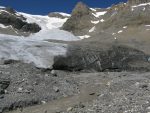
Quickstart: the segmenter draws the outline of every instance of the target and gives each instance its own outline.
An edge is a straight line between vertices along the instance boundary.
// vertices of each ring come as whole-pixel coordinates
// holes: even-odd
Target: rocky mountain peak
[[[80,34],[84,34],[85,30],[87,33],[87,29],[88,29],[92,27],[91,25],[91,21],[93,17],[92,12],[89,7],[85,4],[81,2],[78,2],[74,9],[73,10],[71,16],[64,24],[62,28],[64,30],[66,30],[73,33],[77,35]]]
[[[150,2],[150,0],[128,0],[128,3],[131,5],[139,4],[144,3]]]
[[[80,16],[84,15],[88,15],[90,11],[89,7],[85,4],[82,2],[78,2],[76,6],[75,7],[72,12],[72,16],[75,15],[75,16],[79,15]]]

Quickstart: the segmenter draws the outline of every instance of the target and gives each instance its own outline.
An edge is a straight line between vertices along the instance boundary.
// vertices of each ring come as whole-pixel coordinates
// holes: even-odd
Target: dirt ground
[[[11,81],[10,84],[6,90],[6,92],[0,100],[1,109],[3,109],[2,113],[3,112],[16,113],[150,113],[150,73],[141,72],[99,72],[101,73],[93,72],[68,72],[56,70],[54,75],[54,71],[38,69],[33,66],[29,64],[15,63],[11,64],[3,65],[0,66],[1,74],[1,78],[3,74],[3,80],[6,76]],[[29,82],[18,82],[22,81],[22,77]],[[17,76],[20,72],[25,74],[21,76]],[[37,85],[32,84],[34,80],[39,82],[35,84]],[[13,75],[12,72],[17,72]],[[15,77],[16,75],[15,79],[11,79]]]

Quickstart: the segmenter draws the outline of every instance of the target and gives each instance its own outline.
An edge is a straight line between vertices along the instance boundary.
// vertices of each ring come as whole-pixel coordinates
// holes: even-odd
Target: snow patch
[[[117,33],[112,33],[112,35],[115,35]]]
[[[132,6],[131,11],[134,11],[134,8]]]
[[[150,5],[150,2],[146,3],[145,3],[137,5],[131,6],[134,8],[142,6]]]
[[[150,27],[150,25],[145,25],[146,27]]]
[[[90,37],[92,36],[86,35],[82,36],[77,36],[81,39],[91,38]]]
[[[123,32],[123,30],[121,30],[117,32],[119,33],[119,34]]]
[[[103,22],[106,20],[102,19],[99,21]]]
[[[107,13],[107,11],[102,11],[104,12],[101,12],[91,13],[97,18]]]
[[[96,12],[97,10],[93,8],[89,8],[93,11]]]
[[[0,24],[0,27],[3,28],[8,28],[10,26],[6,26],[2,24]]]
[[[122,27],[125,29],[128,27],[126,26]]]
[[[98,22],[100,21],[91,21],[91,23],[96,24],[100,23]]]
[[[63,16],[65,16],[70,17],[72,15],[65,13],[61,12],[57,12]]]
[[[89,30],[89,32],[93,32],[95,30],[95,26],[93,27]]]

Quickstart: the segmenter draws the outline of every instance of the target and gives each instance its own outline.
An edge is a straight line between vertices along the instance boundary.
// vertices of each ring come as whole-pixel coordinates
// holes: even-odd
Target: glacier
[[[66,31],[60,30],[59,28],[66,22],[67,18],[63,19],[45,16],[38,15],[34,15],[18,12],[17,15],[23,15],[23,16],[28,19],[26,21],[30,23],[36,23],[42,28],[40,32],[33,34],[27,37],[19,36],[15,36],[3,34],[0,34],[0,60],[2,61],[9,60],[13,60],[22,61],[25,63],[31,63],[40,68],[52,68],[54,57],[58,55],[64,55],[65,57],[67,50],[67,44],[57,43],[46,41],[49,40],[56,40],[69,41],[73,41],[80,40],[79,38],[70,33]]]

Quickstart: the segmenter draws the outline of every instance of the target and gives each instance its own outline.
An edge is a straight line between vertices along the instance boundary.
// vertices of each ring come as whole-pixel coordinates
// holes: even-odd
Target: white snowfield
[[[79,39],[69,32],[63,30],[57,29],[60,27],[65,23],[68,18],[63,19],[59,18],[45,16],[37,15],[32,15],[24,13],[18,13],[21,14],[26,18],[27,18],[27,22],[32,23],[36,23],[43,29],[38,33],[32,34],[32,35],[28,37],[28,38],[36,40],[43,40],[52,39],[57,40],[72,41],[79,40]]]
[[[67,19],[53,18],[51,18],[47,16],[36,15],[32,15],[24,13],[18,13],[18,15],[21,14],[26,18],[29,23],[31,23],[33,22],[38,24],[42,29],[40,32],[33,34],[28,37],[15,36],[7,35],[0,34],[0,61],[7,60],[15,60],[22,61],[26,63],[33,63],[36,67],[45,68],[51,68],[54,62],[54,57],[58,55],[64,55],[65,57],[67,50],[67,45],[65,44],[58,43],[54,43],[46,41],[48,39],[60,40],[67,41],[72,41],[79,40],[79,38],[74,36],[74,35],[66,31],[60,30],[59,29]],[[0,27],[5,27],[4,25],[0,25]]]

